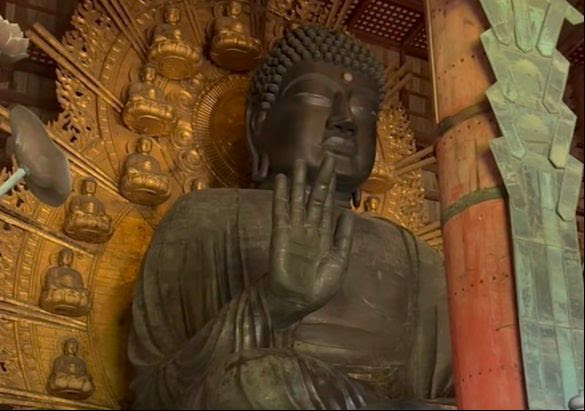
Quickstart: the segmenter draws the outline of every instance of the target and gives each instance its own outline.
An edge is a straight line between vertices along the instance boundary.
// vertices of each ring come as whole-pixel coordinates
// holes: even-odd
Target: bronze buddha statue
[[[182,32],[178,25],[181,17],[181,12],[179,7],[175,4],[168,2],[165,6],[163,16],[164,22],[155,27],[148,55],[148,60],[155,65],[160,73],[164,76],[172,80],[182,80],[194,76],[197,72],[202,61],[201,51],[197,49],[183,39]]]
[[[135,82],[131,84],[128,90],[128,98],[122,113],[122,118],[126,126],[131,130],[139,134],[150,136],[168,136],[175,128],[177,121],[177,116],[176,111],[172,105],[168,104],[166,96],[162,90],[156,86],[155,82],[157,74],[156,68],[150,64],[145,64],[142,69],[140,81]]]
[[[104,204],[95,195],[97,187],[97,181],[92,177],[87,177],[82,180],[81,185],[81,193],[73,195],[67,207],[67,211],[65,220],[64,231],[70,238],[91,243],[103,243],[110,239],[114,231],[111,217],[106,212]]]
[[[40,306],[45,310],[56,314],[70,316],[80,316],[86,314],[91,307],[91,303],[89,291],[84,285],[81,275],[78,271],[72,268],[74,255],[72,250],[65,248],[59,252],[57,267],[52,267],[47,271],[40,299]]]
[[[137,374],[132,383],[135,409],[238,409],[436,409],[435,399],[451,397],[450,349],[444,278],[440,256],[408,231],[385,220],[352,213],[350,203],[372,169],[375,156],[377,115],[383,92],[382,69],[367,49],[343,34],[316,27],[300,27],[284,36],[252,79],[246,113],[247,138],[252,156],[253,177],[260,189],[208,189],[184,195],[161,222],[146,254],[135,290],[128,354]]]
[[[168,176],[162,173],[159,163],[150,153],[152,149],[152,140],[147,137],[141,137],[136,144],[137,152],[129,155],[124,164],[124,173],[120,182],[120,192],[124,197],[137,204],[151,206],[155,206],[164,202],[170,197],[171,189]]]
[[[84,360],[78,356],[79,343],[73,338],[68,338],[63,345],[63,354],[54,360],[52,371],[49,377],[47,388],[52,395],[74,400],[82,400],[88,398],[95,390],[92,377],[88,372],[86,364]]]
[[[260,61],[262,54],[262,46],[259,40],[253,37],[250,32],[248,25],[244,24],[242,13],[242,3],[232,0],[227,3],[224,16],[217,17],[214,22],[212,27],[213,35],[210,46],[210,56],[213,62],[223,68],[234,71],[247,71],[254,68]]]

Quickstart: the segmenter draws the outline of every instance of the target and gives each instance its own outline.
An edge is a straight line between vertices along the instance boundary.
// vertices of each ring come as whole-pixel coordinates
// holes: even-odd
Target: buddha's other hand
[[[303,160],[297,160],[294,167],[292,187],[289,198],[288,182],[286,176],[279,174],[275,180],[273,207],[273,222],[270,255],[270,271],[266,281],[265,294],[273,326],[280,329],[288,327],[301,319],[309,313],[322,307],[334,296],[340,287],[347,268],[353,234],[353,214],[348,210],[343,212],[335,223],[334,211],[335,177],[335,159],[328,155],[322,162],[307,202],[305,204],[306,174],[306,166]]]

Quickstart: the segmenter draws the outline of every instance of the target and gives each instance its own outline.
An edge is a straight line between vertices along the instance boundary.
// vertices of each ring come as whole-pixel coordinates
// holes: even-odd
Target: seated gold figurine
[[[148,56],[149,61],[155,65],[163,76],[173,80],[180,80],[188,78],[195,75],[201,63],[202,59],[200,50],[196,49],[182,38],[182,32],[178,26],[181,16],[180,8],[174,4],[170,3],[165,6],[164,13],[164,23],[158,25],[155,29],[151,45]]]
[[[379,212],[381,201],[379,197],[375,196],[368,196],[364,204],[364,209],[365,213],[372,214],[378,214]]]
[[[156,87],[155,83],[157,72],[154,66],[147,64],[143,68],[141,75],[141,81],[136,82],[131,85],[128,91],[128,98],[122,114],[122,118],[126,126],[131,130],[137,133],[152,136],[167,136],[174,130],[177,120],[176,112],[173,106],[167,103],[167,99],[163,91]]]
[[[88,398],[94,392],[95,388],[91,376],[88,372],[86,364],[84,360],[78,357],[78,353],[79,345],[76,339],[72,338],[66,340],[63,346],[63,354],[54,360],[52,371],[50,375],[47,387],[50,394],[60,397],[75,400],[82,400]]]
[[[143,137],[138,140],[136,153],[130,155],[125,162],[124,173],[120,182],[120,191],[124,197],[135,203],[143,205],[153,206],[161,204],[169,198],[171,192],[168,175],[163,174],[158,162],[150,153],[152,149],[152,140],[147,137]]]
[[[89,291],[84,286],[82,278],[79,272],[71,267],[73,262],[74,256],[72,250],[65,248],[59,252],[58,263],[58,267],[51,267],[47,272],[40,299],[40,306],[45,310],[56,314],[70,316],[80,316],[86,314],[89,310],[91,306]]]
[[[76,240],[85,241],[91,243],[102,243],[110,239],[113,233],[112,218],[106,214],[104,205],[99,199],[94,196],[97,186],[96,180],[90,177],[83,179],[81,186],[81,194],[74,195],[68,206],[65,222],[64,231],[68,236]]]
[[[210,57],[216,64],[223,68],[234,71],[247,71],[252,69],[260,62],[262,55],[262,46],[259,40],[253,37],[250,33],[249,29],[243,21],[242,12],[242,5],[236,1],[230,1],[226,8],[226,15],[216,19],[213,25],[213,36],[210,48]]]

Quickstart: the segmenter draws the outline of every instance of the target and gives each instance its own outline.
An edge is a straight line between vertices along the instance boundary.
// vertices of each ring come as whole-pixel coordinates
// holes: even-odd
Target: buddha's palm
[[[273,226],[270,256],[270,268],[266,293],[273,324],[276,328],[285,328],[327,303],[339,289],[347,268],[353,233],[353,215],[349,210],[345,212],[334,223],[335,166],[333,157],[328,157],[323,161],[307,202],[305,202],[306,174],[306,166],[302,160],[296,161],[293,176],[293,183],[289,199],[288,181],[284,175],[277,175],[275,183],[273,211]]]

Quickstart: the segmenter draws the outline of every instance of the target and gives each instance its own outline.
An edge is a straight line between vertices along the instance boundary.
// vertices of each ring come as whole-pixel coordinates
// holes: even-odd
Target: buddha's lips
[[[354,140],[346,137],[332,136],[325,139],[322,144],[323,148],[335,154],[350,156],[355,155],[356,149],[356,144]]]

